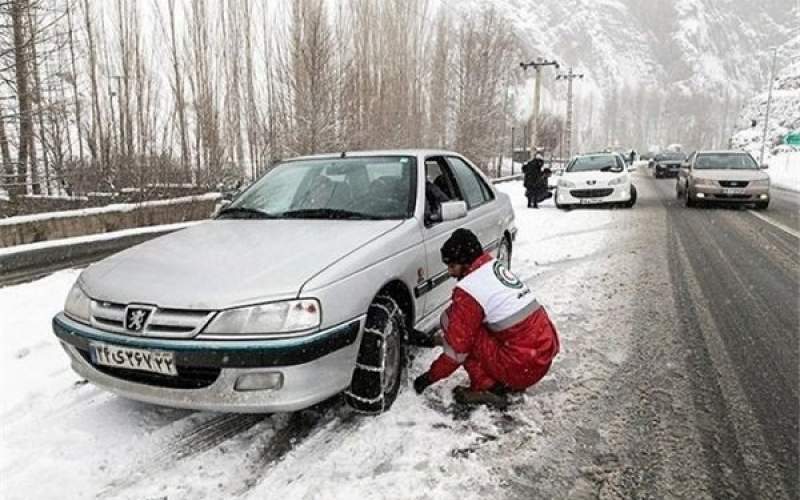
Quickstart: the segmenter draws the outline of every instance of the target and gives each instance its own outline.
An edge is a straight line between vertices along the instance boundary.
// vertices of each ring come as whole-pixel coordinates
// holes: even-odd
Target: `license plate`
[[[92,360],[95,364],[112,367],[129,369],[166,375],[177,376],[174,360],[174,353],[166,351],[147,350],[116,346],[100,343],[90,343],[90,353]]]
[[[724,194],[729,195],[744,194],[746,189],[742,188],[724,188],[723,191]]]
[[[581,198],[579,202],[581,204],[598,204],[603,202],[603,200],[598,198]]]

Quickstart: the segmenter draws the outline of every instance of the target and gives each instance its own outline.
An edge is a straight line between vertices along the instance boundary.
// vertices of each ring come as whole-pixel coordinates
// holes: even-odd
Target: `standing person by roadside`
[[[428,371],[414,381],[415,392],[421,393],[429,386],[449,376],[463,365],[469,376],[470,387],[457,387],[454,391],[455,400],[464,404],[487,404],[502,408],[507,405],[506,394],[510,392],[523,391],[545,376],[559,350],[559,341],[556,330],[544,308],[539,304],[528,287],[514,275],[499,261],[484,253],[477,237],[468,229],[457,229],[441,248],[442,259],[448,266],[448,272],[459,281],[453,292],[452,303],[442,316],[443,343],[444,351],[433,363]]]
[[[533,158],[523,166],[524,180],[524,185],[526,189],[526,196],[528,200],[528,208],[538,208],[538,202],[542,192],[547,190],[546,181],[543,174],[544,161],[542,148],[538,148]]]

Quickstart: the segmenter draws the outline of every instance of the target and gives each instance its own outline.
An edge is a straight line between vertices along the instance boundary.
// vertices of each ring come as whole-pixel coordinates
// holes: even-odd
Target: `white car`
[[[631,176],[626,167],[624,159],[617,153],[599,153],[576,156],[572,159],[559,179],[556,192],[555,203],[558,208],[568,208],[575,205],[621,204],[629,208],[635,204],[637,196],[636,188],[632,183]]]
[[[269,171],[219,212],[215,219],[147,242],[114,255],[85,269],[67,298],[65,309],[53,319],[53,327],[79,375],[101,388],[135,400],[175,407],[230,412],[273,412],[301,410],[344,391],[346,401],[359,411],[374,413],[389,409],[402,384],[406,364],[405,347],[410,338],[435,330],[455,284],[440,256],[440,248],[456,228],[468,228],[477,234],[486,249],[509,266],[516,231],[510,197],[496,190],[482,172],[462,156],[448,151],[402,150],[340,153],[287,160]]]

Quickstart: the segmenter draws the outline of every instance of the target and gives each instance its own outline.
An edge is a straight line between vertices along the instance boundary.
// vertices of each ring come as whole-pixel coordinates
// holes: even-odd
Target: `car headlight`
[[[90,312],[91,300],[83,291],[77,281],[73,286],[68,294],[65,304],[64,309],[65,314],[71,318],[82,322],[89,323],[90,321]]]
[[[714,186],[716,185],[715,181],[711,179],[701,178],[693,178],[692,183],[696,186]]]
[[[620,185],[624,184],[627,180],[627,176],[620,176],[609,181],[607,184],[611,186],[616,185]]]
[[[752,187],[767,188],[770,186],[770,180],[768,179],[762,179],[758,180],[752,181],[751,185]]]
[[[576,187],[575,183],[568,180],[561,178],[563,179],[559,179],[558,183],[558,187],[567,188],[574,188]]]
[[[251,335],[298,333],[316,329],[321,323],[321,312],[319,302],[314,299],[304,299],[271,303],[222,311],[218,314],[214,318],[204,330],[202,335],[240,336]]]

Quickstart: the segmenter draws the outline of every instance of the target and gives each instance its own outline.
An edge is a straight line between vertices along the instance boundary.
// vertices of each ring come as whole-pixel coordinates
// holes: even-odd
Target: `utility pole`
[[[763,165],[764,163],[765,152],[767,137],[773,88],[775,77],[775,71],[778,48],[777,46],[773,48],[773,55],[770,76],[768,95],[762,140],[759,165]]]
[[[567,101],[566,124],[565,129],[567,159],[572,158],[572,151],[571,147],[572,143],[572,136],[573,100],[573,79],[582,79],[585,75],[578,73],[574,73],[572,67],[570,67],[568,73],[561,73],[556,75],[556,80],[566,80],[568,84]]]
[[[531,156],[532,158],[534,151],[538,144],[539,116],[541,93],[541,76],[542,68],[546,66],[554,66],[557,71],[559,68],[559,63],[554,60],[546,60],[540,57],[535,60],[527,63],[523,62],[519,66],[525,71],[531,67],[535,69],[535,83],[534,90],[533,111],[530,129],[531,137],[530,136]]]

